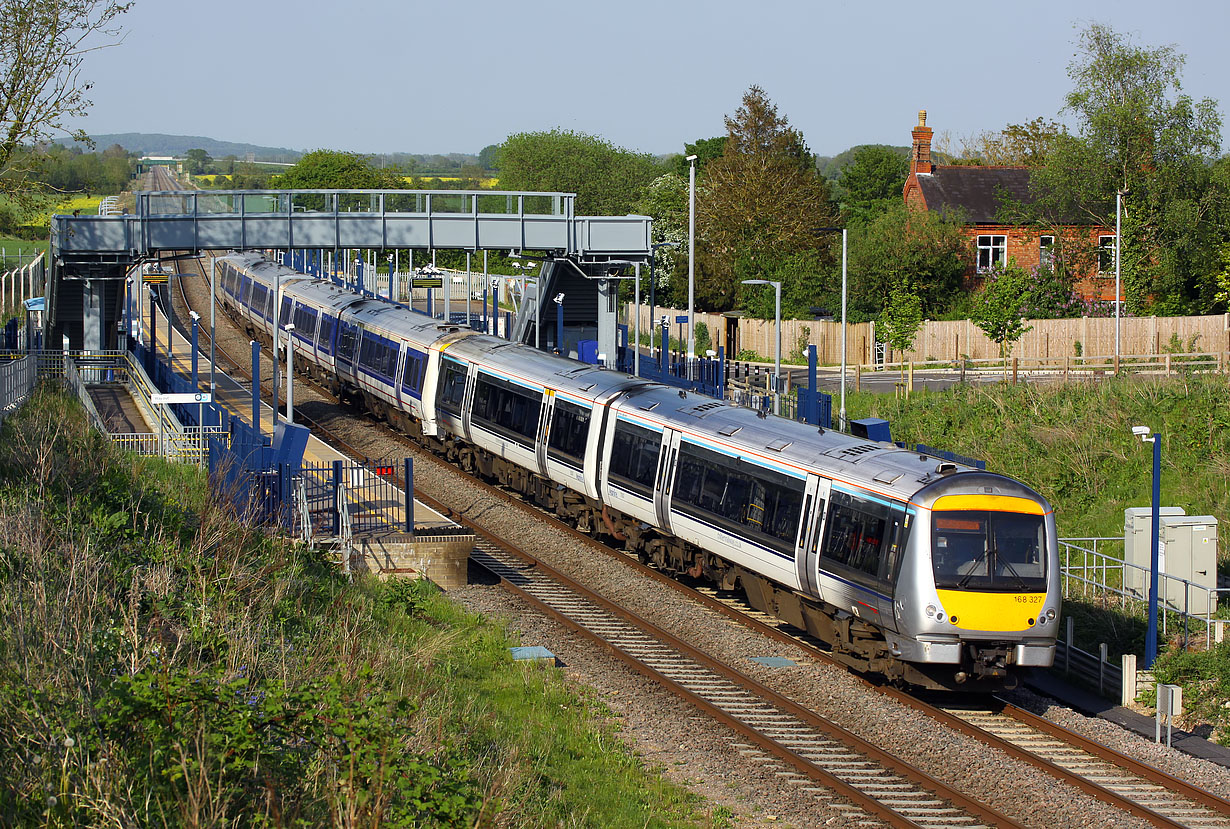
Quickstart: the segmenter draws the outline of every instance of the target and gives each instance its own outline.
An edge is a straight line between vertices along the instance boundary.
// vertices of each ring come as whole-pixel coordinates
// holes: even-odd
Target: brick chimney
[[[919,110],[919,123],[912,131],[912,155],[911,174],[929,174],[933,172],[934,166],[931,161],[932,128],[926,126],[926,110]]]

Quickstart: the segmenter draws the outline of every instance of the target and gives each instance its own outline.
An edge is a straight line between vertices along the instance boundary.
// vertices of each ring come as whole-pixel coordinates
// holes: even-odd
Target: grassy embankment
[[[695,799],[643,768],[617,736],[618,725],[601,702],[568,688],[553,670],[513,663],[506,648],[513,643],[500,628],[462,611],[427,583],[347,581],[316,553],[232,521],[194,468],[126,458],[88,427],[74,402],[43,389],[0,432],[0,715],[0,825],[345,825],[688,826],[725,824],[724,809],[706,817]]]
[[[1135,377],[1053,386],[1033,384],[960,386],[941,393],[917,392],[908,399],[862,393],[847,396],[850,417],[877,416],[891,421],[893,439],[925,444],[986,460],[988,469],[1014,476],[1035,488],[1054,504],[1059,537],[1123,537],[1123,509],[1151,505],[1152,448],[1131,435],[1131,426],[1145,425],[1162,434],[1162,505],[1183,507],[1189,515],[1211,514],[1219,519],[1219,570],[1230,572],[1230,395],[1226,378],[1211,374],[1159,380]],[[1230,740],[1230,710],[1219,707],[1230,700],[1230,641],[1206,653],[1202,629],[1190,652],[1181,650],[1182,630],[1171,626],[1156,671],[1161,680],[1186,684],[1185,703],[1205,719],[1219,724],[1220,739]],[[1124,653],[1143,653],[1146,621],[1142,605],[1070,597],[1063,611],[1076,619],[1077,645],[1095,653],[1100,642],[1108,643],[1112,660]],[[1225,598],[1218,616],[1230,617]]]

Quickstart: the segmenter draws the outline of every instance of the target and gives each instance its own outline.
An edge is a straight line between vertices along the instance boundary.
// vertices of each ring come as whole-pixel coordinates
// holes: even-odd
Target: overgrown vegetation
[[[0,825],[267,825],[271,826],[588,825],[657,826],[696,825],[694,800],[645,771],[617,738],[602,705],[573,694],[552,671],[512,664],[503,631],[460,610],[427,583],[346,581],[331,562],[304,548],[233,522],[195,469],[121,457],[63,395],[43,388],[0,432],[0,664]]]

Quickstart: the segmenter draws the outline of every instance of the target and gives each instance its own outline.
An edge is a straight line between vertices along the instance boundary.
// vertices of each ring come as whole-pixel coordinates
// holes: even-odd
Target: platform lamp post
[[[272,366],[272,421],[275,429],[279,418],[278,406],[279,402],[279,338],[281,306],[281,269],[275,269],[275,293],[271,316],[272,344],[271,362]]]
[[[1148,620],[1144,659],[1144,666],[1146,670],[1152,667],[1158,652],[1158,616],[1159,608],[1158,587],[1159,577],[1160,500],[1161,450],[1160,433],[1152,432],[1147,426],[1132,426],[1132,433],[1144,442],[1153,444],[1152,495],[1151,511],[1152,531],[1150,561],[1150,576],[1148,606]]]
[[[210,387],[211,403],[216,392],[215,359],[215,345],[216,341],[215,326],[215,273],[216,257],[210,256],[210,359]],[[221,427],[221,421],[217,424]]]
[[[835,232],[840,231],[842,235],[842,278],[841,301],[841,337],[840,360],[840,393],[839,428],[844,432],[847,427],[846,394],[847,360],[847,307],[848,285],[848,228],[828,227],[818,227],[816,232]]]
[[[691,380],[691,370],[695,357],[694,294],[695,202],[695,163],[698,156],[694,154],[687,156],[685,160],[689,162],[689,232],[688,243],[689,247],[688,286],[688,331],[687,354],[689,376]]]
[[[1122,198],[1129,193],[1126,188],[1117,189],[1116,196],[1115,260],[1115,360],[1114,365],[1117,373],[1120,365],[1121,353],[1121,218]]]
[[[775,292],[775,330],[776,336],[775,359],[775,369],[773,381],[774,414],[780,414],[781,351],[782,344],[781,333],[781,282],[761,279],[741,280],[744,285],[773,285]]]
[[[655,269],[656,251],[661,248],[673,248],[678,247],[678,242],[665,241],[651,244],[650,263],[650,312],[649,316],[650,324],[650,351],[652,356],[653,352],[655,329],[654,323],[656,310],[655,303],[655,296],[656,280]]]
[[[198,355],[199,331],[200,314],[194,310],[189,312],[191,320],[191,373],[193,392],[200,393],[198,370],[199,368]],[[198,403],[198,419],[197,426],[203,436],[203,403]]]
[[[517,272],[516,280],[521,284],[522,297],[524,297],[526,289],[529,265],[528,263],[524,264],[518,261],[513,261],[510,266]],[[498,335],[498,308],[493,297],[492,310],[492,333]]]
[[[556,353],[562,356],[566,356],[563,347],[563,302],[566,295],[561,292],[556,295],[553,300],[557,307],[556,318],[557,325],[556,334]]]
[[[289,323],[284,327],[287,333],[286,376],[286,417],[288,424],[293,424],[293,342],[293,334],[295,327],[293,323]],[[278,357],[275,353],[275,362]]]

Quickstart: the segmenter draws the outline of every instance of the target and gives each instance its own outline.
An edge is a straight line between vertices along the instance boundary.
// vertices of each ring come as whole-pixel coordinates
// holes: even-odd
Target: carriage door
[[[539,473],[544,477],[548,477],[547,459],[547,453],[550,436],[555,400],[555,391],[550,389],[544,389],[539,420],[539,431],[536,446],[536,460]]]
[[[672,532],[670,518],[670,502],[678,459],[680,433],[666,427],[663,432],[657,473],[654,482],[654,504],[659,526],[668,533]]]
[[[831,480],[814,475],[809,475],[806,483],[803,514],[796,544],[795,557],[800,587],[807,595],[820,596],[818,574],[821,544],[824,529],[823,524],[830,493]]]

